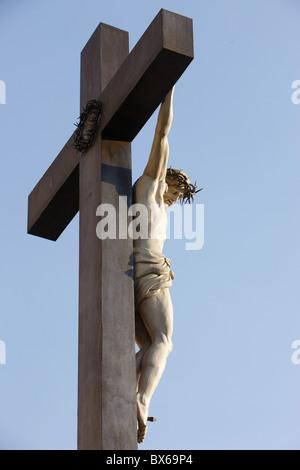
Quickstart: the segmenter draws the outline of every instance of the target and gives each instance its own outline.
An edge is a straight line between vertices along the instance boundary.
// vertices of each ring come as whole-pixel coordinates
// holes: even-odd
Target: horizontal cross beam
[[[28,233],[37,236],[54,241],[58,238],[77,213],[79,209],[79,168],[80,154],[76,152],[73,146],[74,137],[72,136],[28,197]]]
[[[193,59],[193,33],[192,20],[182,16],[165,10],[161,10],[119,69],[103,92],[102,101],[103,112],[102,119],[102,138],[107,139],[132,142],[133,140]]]
[[[162,9],[102,92],[93,98],[97,99],[101,96],[102,114],[100,128],[102,139],[120,141],[131,142],[154,112],[167,93],[178,80],[193,58],[193,31],[192,20]],[[79,210],[79,163],[81,157],[72,146],[75,137],[73,134],[56,159],[29,196],[28,205],[28,233],[55,241],[61,234]]]

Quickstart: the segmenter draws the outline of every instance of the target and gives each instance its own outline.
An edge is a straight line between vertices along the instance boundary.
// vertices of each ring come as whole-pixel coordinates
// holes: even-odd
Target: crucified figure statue
[[[183,202],[191,202],[196,191],[196,185],[191,184],[187,175],[180,170],[167,169],[168,158],[169,154],[168,135],[171,127],[173,116],[173,102],[174,86],[162,103],[158,117],[154,139],[149,159],[143,174],[137,181],[133,188],[133,198],[135,203],[144,205],[151,214],[148,218],[148,238],[134,240],[134,247],[136,330],[136,341],[140,349],[136,355],[137,379],[137,405],[138,443],[143,442],[147,429],[148,411],[151,399],[165,368],[167,358],[172,349],[173,315],[173,308],[169,289],[175,276],[170,267],[170,261],[162,253],[166,236],[167,220],[166,209],[179,200]]]

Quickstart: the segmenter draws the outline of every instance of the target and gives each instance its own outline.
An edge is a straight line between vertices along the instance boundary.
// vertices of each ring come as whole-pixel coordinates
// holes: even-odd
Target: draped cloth
[[[135,291],[135,307],[137,311],[141,303],[145,298],[148,298],[158,294],[161,289],[172,287],[172,281],[174,278],[174,273],[170,268],[171,264],[170,260],[161,253],[150,250],[146,248],[141,248],[136,247],[133,252],[135,279],[134,283]]]

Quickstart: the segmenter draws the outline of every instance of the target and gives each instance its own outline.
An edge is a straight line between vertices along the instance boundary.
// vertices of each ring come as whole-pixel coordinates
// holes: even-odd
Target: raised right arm
[[[143,173],[155,179],[161,180],[165,179],[166,174],[169,151],[168,139],[167,137],[171,127],[173,116],[173,102],[174,86],[164,100],[163,99],[158,117],[155,134],[149,159],[146,167]]]

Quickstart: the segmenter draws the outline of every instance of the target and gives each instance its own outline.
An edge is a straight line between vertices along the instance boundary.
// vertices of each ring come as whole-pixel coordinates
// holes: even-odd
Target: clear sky
[[[170,138],[170,164],[185,171],[204,188],[196,200],[205,206],[205,245],[200,251],[186,251],[185,240],[168,240],[165,246],[165,255],[171,259],[176,278],[171,289],[175,312],[174,349],[168,360],[166,371],[151,403],[151,414],[159,419],[151,425],[143,449],[300,449],[300,366],[292,363],[292,343],[300,338],[300,250],[299,245],[300,221],[300,106],[292,103],[292,82],[300,79],[300,3],[296,0],[190,0],[184,1],[90,0],[0,0],[0,79],[6,83],[6,105],[0,104],[0,212],[1,216],[0,301],[0,341],[6,344],[6,364],[0,366],[0,449],[76,449],[78,293],[78,215],[56,243],[27,235],[27,196],[73,132],[79,109],[80,52],[99,23],[103,22],[129,31],[131,49],[162,7],[194,19],[195,59],[176,86],[174,101],[174,118]],[[133,180],[141,174],[149,154],[157,116],[156,112],[133,143]]]

